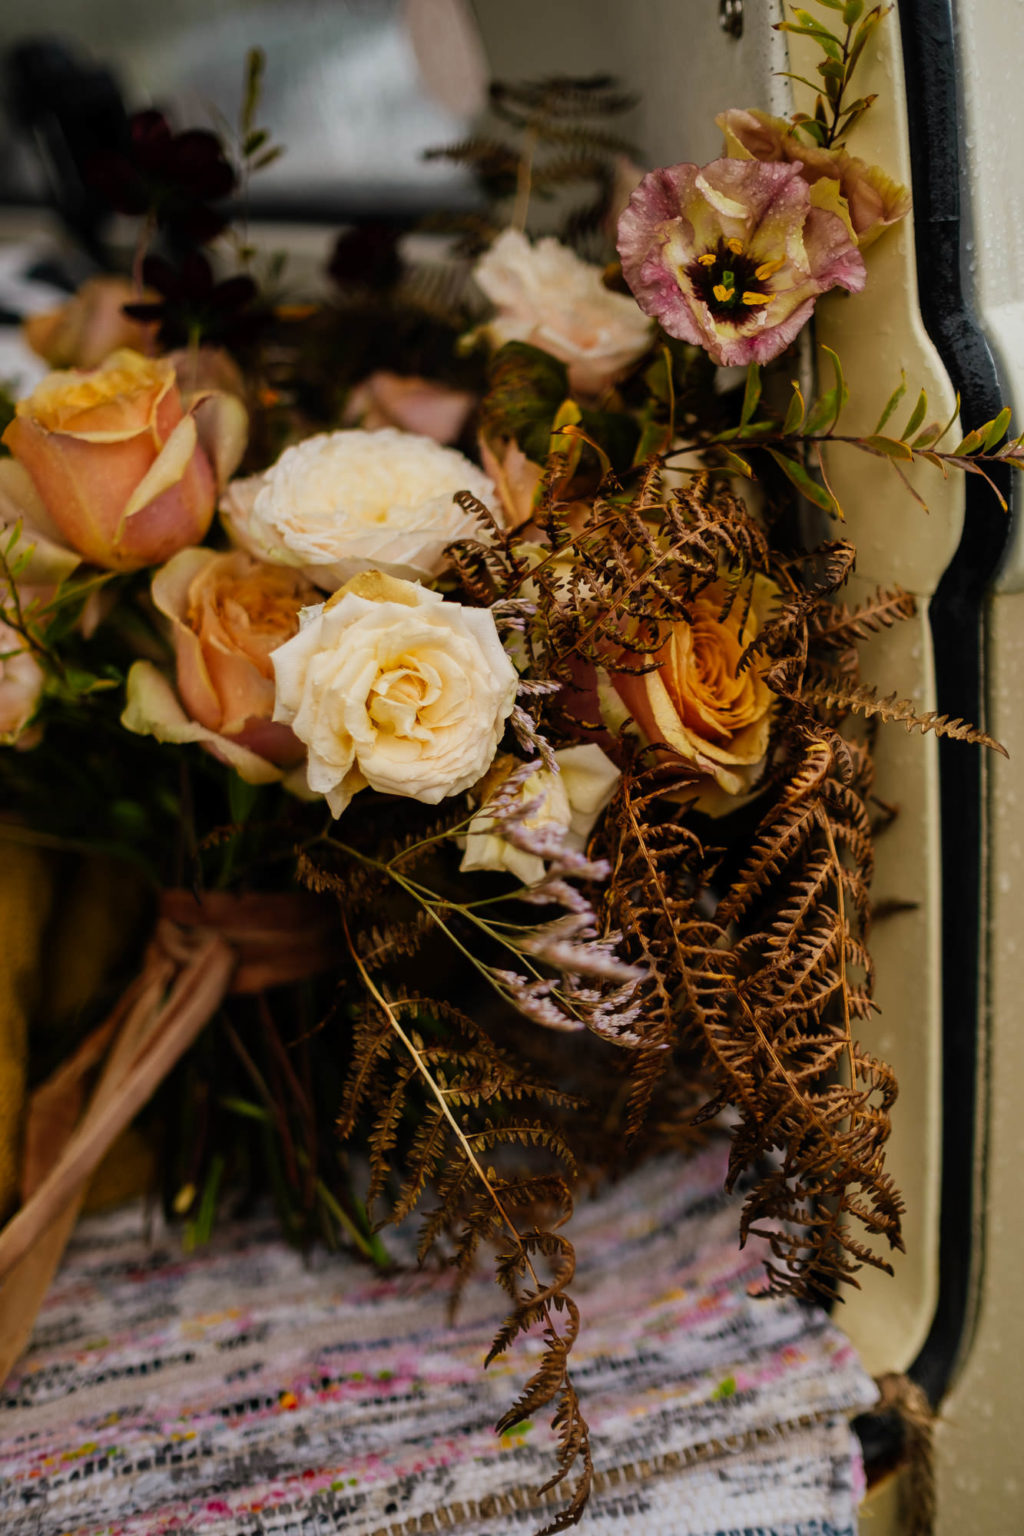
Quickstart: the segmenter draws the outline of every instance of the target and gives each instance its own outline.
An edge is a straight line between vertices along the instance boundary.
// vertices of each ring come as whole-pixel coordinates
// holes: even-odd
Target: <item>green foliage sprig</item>
[[[815,0],[818,5],[840,16],[845,29],[838,34],[812,13],[796,5],[790,7],[795,19],[777,23],[775,30],[808,37],[820,46],[825,58],[815,68],[821,80],[815,82],[790,71],[781,73],[808,86],[816,95],[814,113],[796,112],[790,120],[818,147],[830,148],[841,142],[876,99],[873,95],[846,100],[853,76],[864,50],[891,6],[875,5],[865,13],[865,0]]]
[[[997,465],[1024,471],[1024,434],[1011,438],[1008,434],[1011,421],[1010,408],[1004,408],[992,420],[964,434],[953,447],[940,447],[950,437],[960,412],[960,395],[948,422],[926,422],[929,398],[923,389],[900,432],[885,431],[907,390],[905,377],[891,393],[872,433],[846,435],[835,430],[850,396],[839,357],[832,349],[822,346],[834,369],[834,384],[807,404],[799,384],[794,380],[785,416],[759,412],[762,398],[762,375],[758,364],[749,365],[738,426],[702,437],[702,446],[719,450],[722,470],[752,479],[756,477],[747,448],[765,451],[806,500],[841,520],[846,517],[827,475],[822,449],[831,444],[842,444],[888,461],[910,495],[927,511],[926,503],[907,477],[900,465],[923,461],[941,470],[945,479],[953,469],[983,477],[1005,512],[1008,503],[988,471]],[[744,452],[738,452],[733,444],[744,444]]]

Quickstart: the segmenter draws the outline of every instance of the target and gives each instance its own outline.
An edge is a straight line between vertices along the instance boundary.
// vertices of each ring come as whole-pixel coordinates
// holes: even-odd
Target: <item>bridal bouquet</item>
[[[223,201],[277,151],[255,123],[261,60],[254,57],[237,145],[141,113],[122,151],[96,162],[95,185],[140,226],[132,277],[97,276],[57,314],[34,319],[29,338],[56,369],[10,408],[0,469],[2,836],[116,854],[136,867],[154,928],[140,975],[109,1019],[67,1045],[80,1076],[106,1060],[100,1085],[63,1148],[43,1148],[35,1190],[0,1240],[5,1270],[37,1244],[113,1138],[157,1089],[164,1189],[195,1244],[230,1203],[269,1192],[292,1239],[352,1243],[379,1265],[390,1259],[369,1211],[400,1221],[422,1206],[420,1248],[466,1272],[489,1249],[508,1302],[490,1359],[532,1334],[542,1348],[501,1429],[552,1408],[558,1444],[552,1482],[573,1485],[555,1531],[580,1517],[591,1475],[585,1407],[573,1386],[572,1191],[658,1151],[685,1157],[709,1117],[730,1109],[731,1177],[746,1191],[741,1231],[769,1238],[768,1288],[822,1297],[900,1244],[901,1199],[883,1167],[895,1078],[856,1038],[871,1006],[872,739],[879,719],[993,746],[980,731],[877,694],[859,675],[858,642],[912,614],[913,598],[895,585],[855,608],[839,599],[856,557],[827,475],[830,453],[884,455],[898,478],[914,459],[985,475],[990,462],[1020,463],[1006,413],[957,439],[920,398],[902,422],[898,387],[868,437],[843,434],[843,366],[808,345],[815,304],[870,288],[870,245],[909,211],[907,191],[844,146],[868,99],[854,99],[850,78],[883,13],[856,0],[820,0],[826,21],[799,9],[786,25],[820,44],[820,92],[810,114],[723,113],[721,158],[641,172],[603,121],[629,104],[611,82],[558,79],[492,90],[496,133],[444,151],[475,169],[487,210],[448,224],[445,263],[412,268],[393,229],[369,224],[338,240],[330,302],[298,303],[228,222]],[[554,234],[526,233],[538,206]]]

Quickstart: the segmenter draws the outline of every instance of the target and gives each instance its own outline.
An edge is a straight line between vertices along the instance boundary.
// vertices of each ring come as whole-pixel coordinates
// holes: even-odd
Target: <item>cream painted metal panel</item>
[[[878,842],[878,864],[872,891],[876,903],[913,902],[916,908],[879,922],[872,935],[880,1016],[861,1028],[863,1043],[894,1065],[900,1084],[887,1163],[906,1199],[905,1254],[894,1256],[895,1280],[872,1270],[861,1272],[862,1289],[849,1295],[841,1319],[872,1372],[907,1369],[928,1333],[937,1294],[938,1201],[941,1146],[941,966],[938,765],[936,741],[891,727],[879,733],[877,794],[899,806],[899,816]],[[898,581],[919,599],[919,616],[864,648],[864,675],[885,694],[895,689],[927,711],[936,705],[927,604],[958,544],[964,512],[963,486],[925,465],[912,477],[931,510],[925,515],[886,462],[838,447],[830,455],[828,468],[858,550],[854,597]],[[885,235],[868,253],[868,287],[857,299],[827,295],[816,310],[816,339],[839,352],[850,385],[851,401],[842,430],[870,433],[890,390],[906,375],[908,394],[894,422],[899,429],[923,387],[928,393],[931,419],[948,420],[956,403],[950,380],[919,316],[914,228],[910,220]],[[911,180],[900,37],[894,13],[863,61],[857,94],[878,93],[878,101],[849,138],[851,152],[883,166],[908,186]],[[805,74],[815,61],[801,38],[792,38],[793,70]]]
[[[628,128],[652,167],[687,159],[705,162],[721,152],[721,135],[714,125],[715,114],[735,104],[756,104],[776,112],[789,110],[789,82],[772,72],[787,69],[785,38],[771,29],[779,14],[778,0],[746,0],[742,37],[727,36],[719,22],[719,0],[514,0],[471,0],[494,78],[517,80],[558,73],[580,76],[611,73],[642,97]]]

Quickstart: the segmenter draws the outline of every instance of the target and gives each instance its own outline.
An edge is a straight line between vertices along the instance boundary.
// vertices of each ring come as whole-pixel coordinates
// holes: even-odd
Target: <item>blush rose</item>
[[[506,228],[479,261],[473,273],[477,283],[498,313],[482,330],[496,348],[512,340],[527,342],[567,364],[571,389],[589,397],[600,394],[625,373],[646,351],[652,340],[652,325],[630,297],[604,287],[601,268],[582,261],[568,248],[549,236],[532,244],[520,231]]]

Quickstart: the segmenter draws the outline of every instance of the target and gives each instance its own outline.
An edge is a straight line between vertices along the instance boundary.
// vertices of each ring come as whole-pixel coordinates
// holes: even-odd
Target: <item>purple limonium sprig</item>
[[[865,265],[845,221],[827,205],[835,193],[829,186],[808,187],[798,162],[782,164],[722,158],[704,166],[682,164],[652,171],[638,185],[618,224],[618,246],[624,277],[644,312],[657,319],[670,336],[704,347],[718,365],[765,363],[784,350],[810,318],[817,296],[836,286],[856,293],[865,285]]]

